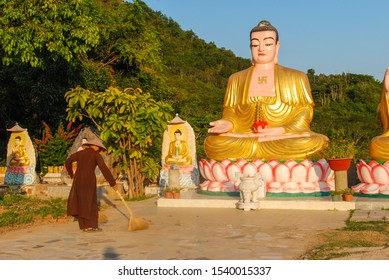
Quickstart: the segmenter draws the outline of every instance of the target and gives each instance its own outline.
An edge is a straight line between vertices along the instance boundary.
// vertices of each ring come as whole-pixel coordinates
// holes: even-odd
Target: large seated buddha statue
[[[384,76],[382,93],[378,107],[378,115],[383,128],[383,133],[380,135],[373,138],[370,143],[370,155],[372,160],[367,161],[360,159],[357,165],[357,172],[360,183],[352,187],[355,192],[359,192],[364,194],[379,195],[389,195],[389,68],[387,68]]]
[[[262,21],[250,31],[250,43],[252,58],[252,67],[231,75],[228,81],[224,102],[222,119],[210,123],[211,127],[208,131],[211,135],[207,137],[204,144],[207,157],[214,160],[233,159],[240,159],[253,160],[257,159],[266,160],[272,159],[285,160],[291,159],[296,160],[304,159],[320,150],[328,140],[326,136],[310,131],[310,124],[313,118],[313,110],[314,102],[311,94],[309,82],[305,73],[278,65],[278,51],[280,46],[277,29],[267,21]]]
[[[383,88],[378,109],[378,115],[383,127],[383,134],[372,139],[370,146],[370,155],[374,160],[389,161],[389,68],[387,68],[384,78],[383,84]]]

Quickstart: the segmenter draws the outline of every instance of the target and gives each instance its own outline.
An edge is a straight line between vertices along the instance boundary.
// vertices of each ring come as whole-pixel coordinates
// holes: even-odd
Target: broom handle
[[[122,196],[118,190],[115,190],[115,191],[123,203],[127,209],[131,217],[133,216],[133,213],[131,209],[127,204]]]

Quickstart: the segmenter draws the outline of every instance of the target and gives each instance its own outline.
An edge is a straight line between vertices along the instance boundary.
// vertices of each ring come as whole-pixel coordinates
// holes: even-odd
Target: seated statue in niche
[[[29,166],[30,162],[26,149],[24,145],[22,145],[22,141],[20,136],[16,136],[14,139],[15,144],[11,152],[11,158],[9,164],[11,166]]]
[[[277,29],[264,19],[250,31],[250,43],[252,58],[252,66],[230,76],[224,100],[224,107],[222,119],[210,123],[211,127],[208,131],[211,135],[206,138],[204,146],[208,158],[216,160],[244,158],[249,160],[260,159],[264,160],[273,159],[285,160],[290,159],[297,160],[307,158],[321,149],[328,139],[325,135],[318,134],[310,130],[310,124],[313,118],[313,110],[314,102],[311,94],[309,82],[305,73],[278,65],[278,51],[280,46]]]
[[[188,165],[192,164],[192,158],[190,155],[190,150],[187,142],[183,140],[182,139],[182,132],[178,129],[174,132],[174,136],[175,140],[171,142],[170,141],[168,154],[166,157],[165,162],[170,165],[174,163],[178,165]]]
[[[378,107],[378,115],[383,127],[383,134],[372,139],[370,146],[370,156],[375,160],[380,160],[385,161],[389,160],[389,67],[388,67],[385,74],[383,84],[383,88]]]

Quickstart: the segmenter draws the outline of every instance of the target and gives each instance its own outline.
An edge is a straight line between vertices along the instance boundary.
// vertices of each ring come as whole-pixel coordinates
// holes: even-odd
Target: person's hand
[[[117,190],[119,189],[117,184],[116,184],[112,187],[115,191],[119,191]]]
[[[219,134],[229,132],[233,127],[232,123],[228,121],[222,120],[216,120],[218,121],[211,122],[210,125],[214,127],[209,128],[208,131],[210,133],[215,133]]]
[[[385,73],[384,80],[383,85],[384,83],[384,88],[385,92],[389,92],[389,67],[388,67]]]

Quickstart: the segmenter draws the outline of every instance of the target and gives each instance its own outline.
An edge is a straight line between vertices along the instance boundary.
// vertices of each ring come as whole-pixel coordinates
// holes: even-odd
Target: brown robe
[[[67,214],[70,216],[76,216],[84,219],[97,221],[98,217],[97,192],[96,176],[95,173],[96,166],[98,166],[103,175],[112,188],[116,183],[112,175],[99,152],[94,150],[91,148],[87,148],[87,149],[79,151],[71,155],[66,161],[65,166],[68,173],[73,180],[73,183],[69,195],[67,207]],[[77,162],[77,168],[75,174],[73,174],[72,165],[73,162]]]

